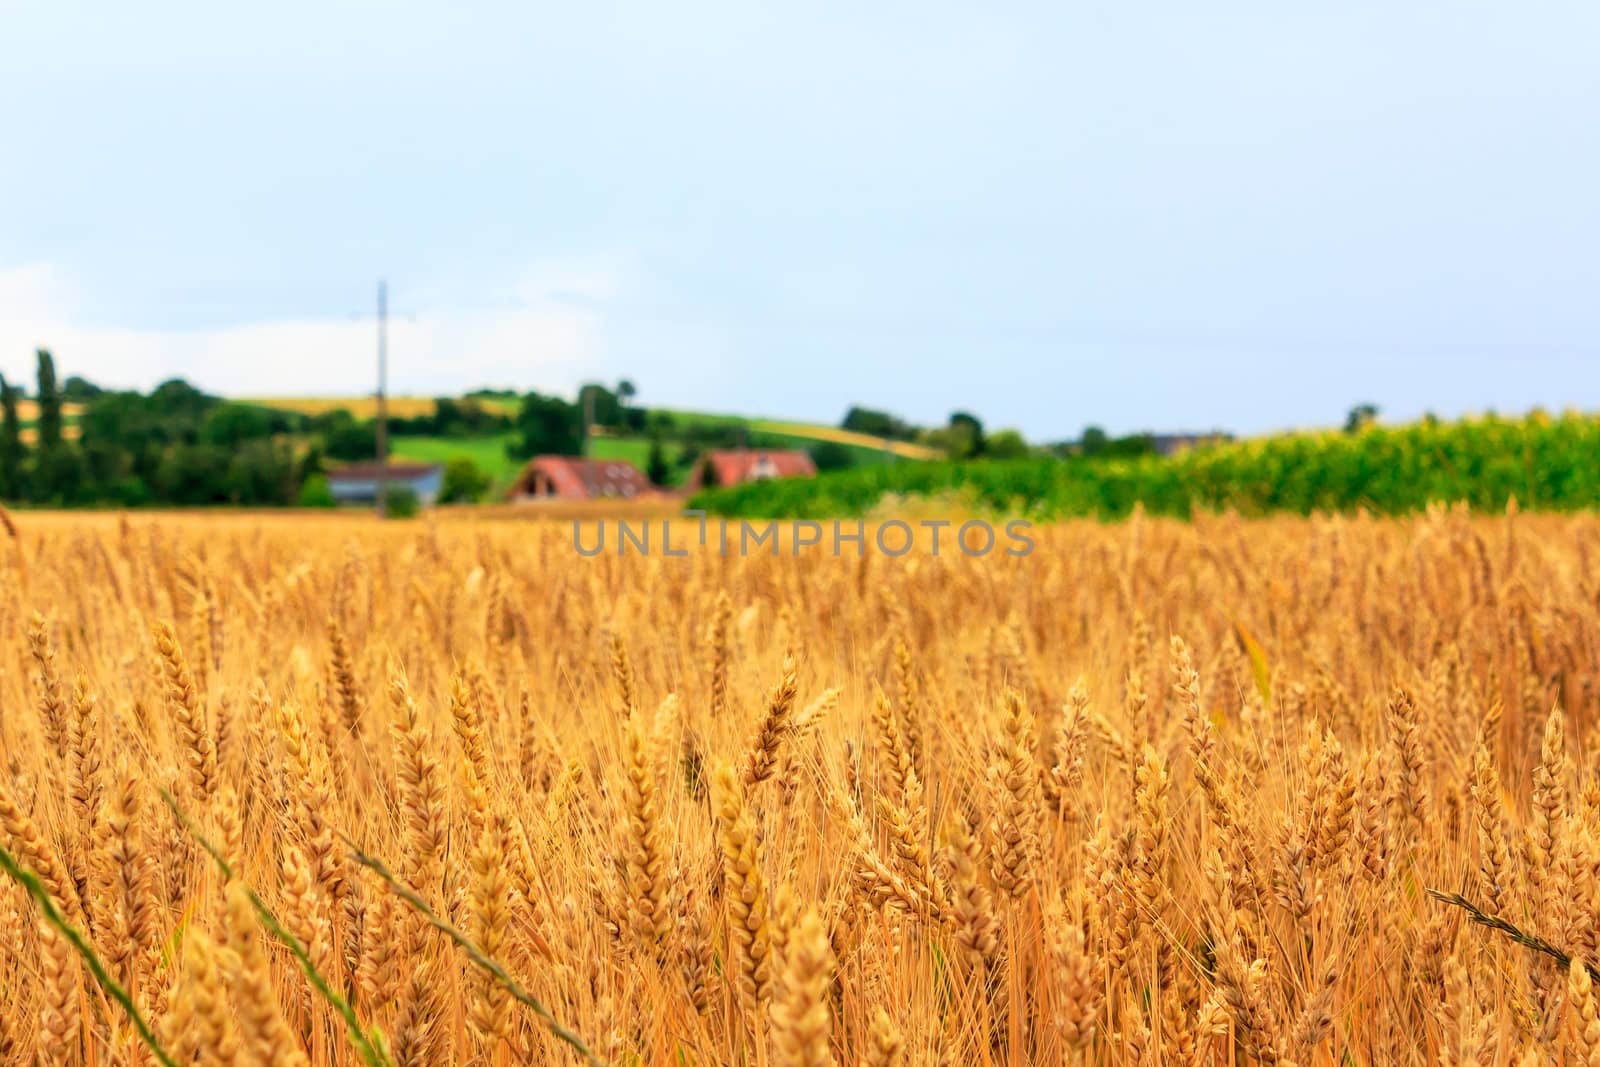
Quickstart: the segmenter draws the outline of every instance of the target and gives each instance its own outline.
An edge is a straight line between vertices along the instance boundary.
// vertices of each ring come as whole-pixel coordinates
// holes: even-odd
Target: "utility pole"
[[[377,295],[377,347],[378,373],[376,397],[376,449],[377,470],[376,479],[376,509],[379,519],[387,516],[387,466],[386,383],[387,343],[387,294],[386,281],[379,279]]]

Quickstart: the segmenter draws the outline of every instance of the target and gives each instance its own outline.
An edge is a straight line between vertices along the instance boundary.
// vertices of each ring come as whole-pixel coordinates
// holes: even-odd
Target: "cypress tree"
[[[38,433],[39,449],[42,456],[54,453],[62,443],[62,401],[57,381],[53,358],[49,351],[41,348],[37,352],[38,366],[37,373]]]
[[[0,498],[16,498],[22,496],[25,452],[21,437],[21,430],[18,409],[18,390],[5,381],[4,375],[0,375]]]

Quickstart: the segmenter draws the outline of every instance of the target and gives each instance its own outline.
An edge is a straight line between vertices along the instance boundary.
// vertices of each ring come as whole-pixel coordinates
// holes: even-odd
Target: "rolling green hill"
[[[461,438],[399,435],[390,441],[390,454],[397,460],[408,460],[425,463],[443,463],[459,456],[470,458],[487,474],[498,482],[502,479],[508,482],[522,464],[512,459],[505,449],[515,435],[504,433],[494,435]]]
[[[735,415],[701,413],[659,409],[684,424],[718,427],[742,427],[764,437],[776,438],[785,442],[781,447],[805,448],[825,441],[845,446],[864,460],[882,463],[889,456],[899,459],[928,460],[941,458],[937,450],[907,441],[890,441],[869,435],[820,424]]]

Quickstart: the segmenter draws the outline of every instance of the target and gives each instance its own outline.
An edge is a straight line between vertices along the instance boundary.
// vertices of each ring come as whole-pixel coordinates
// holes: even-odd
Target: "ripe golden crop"
[[[1600,1063],[1593,964],[1600,955],[1600,737],[1594,713],[1600,652],[1600,523],[1591,517],[1479,517],[1439,509],[1417,519],[1143,520],[1036,527],[1030,556],[848,556],[579,557],[566,524],[503,520],[378,523],[363,516],[20,516],[0,545],[0,843],[35,891],[0,880],[0,1063],[155,1064],[313,1064],[901,1064]],[[111,983],[150,1027],[146,1044]]]

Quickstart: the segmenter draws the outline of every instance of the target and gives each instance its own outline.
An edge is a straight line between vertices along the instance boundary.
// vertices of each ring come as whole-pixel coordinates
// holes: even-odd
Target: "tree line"
[[[1137,433],[1113,437],[1097,425],[1087,425],[1079,438],[1037,446],[1030,445],[1017,430],[1007,429],[989,432],[979,417],[969,411],[959,410],[951,413],[945,426],[920,426],[889,412],[853,405],[840,423],[842,429],[884,438],[921,444],[936,449],[951,460],[1013,460],[1031,456],[1065,458],[1081,457],[1102,458],[1129,458],[1156,453],[1155,436],[1150,433]]]
[[[60,385],[51,353],[38,350],[33,425],[25,428],[21,415],[22,389],[0,376],[0,499],[42,506],[201,506],[219,504],[270,506],[296,503],[308,477],[320,471],[321,453],[298,455],[281,437],[292,430],[293,414],[229,402],[206,394],[181,379],[166,380],[148,393],[103,390],[75,376]],[[64,405],[80,403],[75,436],[68,434]]]

